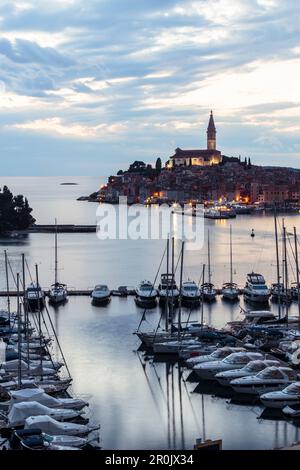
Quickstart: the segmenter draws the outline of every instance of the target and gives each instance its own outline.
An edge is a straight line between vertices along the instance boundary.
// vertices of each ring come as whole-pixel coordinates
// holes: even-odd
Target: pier
[[[31,227],[25,230],[15,230],[10,232],[9,235],[11,237],[19,237],[24,236],[28,234],[35,233],[57,233],[72,233],[96,233],[97,229],[97,225],[87,225],[65,224],[58,224],[57,226],[54,224],[47,224],[43,225],[39,224]]]
[[[111,290],[111,296],[122,297],[132,296],[136,294],[135,293],[134,289],[123,287],[122,288]],[[68,296],[90,296],[93,290],[94,289],[76,289],[68,288]],[[17,297],[17,291],[0,291],[0,297],[7,297],[8,295],[11,297]],[[49,297],[49,291],[48,289],[44,289],[43,291],[46,297]]]

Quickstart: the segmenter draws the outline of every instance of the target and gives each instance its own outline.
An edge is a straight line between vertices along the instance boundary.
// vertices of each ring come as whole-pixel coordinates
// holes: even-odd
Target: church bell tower
[[[210,150],[216,150],[216,129],[213,116],[213,111],[211,111],[209,122],[207,130],[207,149]]]

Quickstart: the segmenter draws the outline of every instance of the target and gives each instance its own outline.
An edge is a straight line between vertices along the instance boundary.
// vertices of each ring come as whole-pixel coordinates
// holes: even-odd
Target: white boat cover
[[[26,419],[24,428],[27,429],[37,428],[46,433],[52,435],[72,435],[76,436],[85,435],[89,433],[93,429],[87,426],[74,423],[61,423],[49,416],[44,415],[42,416],[31,416]]]
[[[27,389],[23,389],[10,392],[11,397],[9,409],[14,405],[12,404],[28,401],[35,401],[51,408],[76,409],[81,409],[88,404],[81,399],[63,398],[55,398],[47,394],[44,389],[40,388],[33,389],[32,387]]]
[[[58,408],[53,409],[41,404],[34,401],[27,402],[15,403],[11,408],[8,414],[8,425],[11,427],[20,426],[24,425],[26,418],[31,416],[44,415],[52,416],[54,418],[58,420],[64,420],[71,419],[77,417],[80,413],[73,410],[58,409]]]
[[[78,447],[82,447],[90,442],[89,439],[83,438],[76,436],[60,435],[56,435],[52,436],[47,434],[43,434],[44,439],[52,444],[57,445],[63,446]]]

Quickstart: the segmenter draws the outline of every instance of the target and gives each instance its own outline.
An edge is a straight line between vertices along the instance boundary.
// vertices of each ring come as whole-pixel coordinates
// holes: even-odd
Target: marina
[[[138,286],[142,287],[141,279],[148,279],[154,287],[158,286],[160,278],[155,279],[166,241],[99,241],[94,234],[60,234],[58,238],[58,277],[68,284],[68,301],[60,305],[48,305],[47,288],[42,287],[46,295],[46,305],[61,344],[73,380],[70,390],[76,397],[89,401],[89,410],[95,423],[101,425],[100,447],[124,449],[150,448],[191,449],[196,439],[221,439],[223,449],[270,449],[288,446],[299,440],[299,429],[295,421],[281,415],[279,419],[272,414],[265,419],[264,406],[254,397],[246,400],[233,395],[228,388],[212,383],[199,382],[183,361],[203,350],[203,345],[197,343],[195,333],[201,334],[201,319],[218,339],[218,343],[229,341],[228,332],[220,334],[228,323],[234,326],[243,319],[251,307],[245,303],[242,294],[248,272],[263,273],[268,286],[277,279],[273,217],[251,216],[251,223],[246,214],[241,218],[228,221],[207,221],[210,232],[211,275],[217,294],[215,303],[203,302],[191,309],[189,305],[181,305],[181,322],[183,329],[190,325],[178,347],[175,343],[180,335],[175,331],[167,354],[156,353],[143,347],[138,336],[133,333],[139,329],[141,333],[155,331],[160,320],[165,325],[164,307],[158,304],[146,309],[135,301]],[[53,282],[55,267],[54,251],[55,245],[54,234],[29,234],[28,240],[3,243],[3,249],[7,250],[13,272],[21,272],[21,254],[24,252],[33,277],[35,262],[39,267],[39,282],[41,286],[50,286]],[[203,264],[208,262],[207,239],[201,250],[195,254],[186,250],[184,254],[183,282],[194,279],[196,286],[201,284]],[[232,277],[241,290],[238,303],[223,299],[221,286],[230,280],[230,225],[232,225]],[[93,305],[90,295],[97,283],[111,286],[111,301],[104,305]],[[7,303],[3,251],[1,261],[1,308],[5,309]],[[277,317],[278,305],[270,299],[266,310],[271,320]],[[298,317],[297,298],[287,306],[291,320]],[[182,247],[180,240],[175,240],[174,247],[175,260],[179,260]],[[205,354],[210,354],[219,346],[211,340],[206,343]],[[285,219],[286,226],[290,228],[299,223],[297,218],[290,216]],[[81,203],[74,201],[73,216],[81,212]],[[269,360],[283,361],[274,347],[275,356],[269,352]],[[173,321],[175,329],[178,322],[179,308],[175,306]],[[178,290],[180,287],[180,262],[175,274]],[[237,338],[231,347],[244,347],[243,341]],[[290,282],[297,282],[289,262]],[[17,298],[11,295],[11,305],[14,310]],[[161,266],[161,273],[166,273],[166,258]],[[54,347],[54,360],[59,360],[59,351]],[[166,332],[161,337],[156,333],[158,340],[167,340]],[[74,285],[92,287],[84,289],[74,289]],[[251,228],[255,228],[256,238],[251,237]],[[136,250],[144,256],[136,259]],[[241,423],[247,419],[247,430]],[[61,214],[55,214],[59,221]]]

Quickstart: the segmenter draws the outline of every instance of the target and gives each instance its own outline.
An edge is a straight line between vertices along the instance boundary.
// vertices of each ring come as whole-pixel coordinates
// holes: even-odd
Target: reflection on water
[[[132,333],[137,327],[144,312],[136,306],[133,298],[115,298],[104,308],[92,306],[89,297],[71,297],[63,307],[49,309],[73,377],[73,390],[75,394],[88,396],[93,420],[101,423],[103,448],[116,449],[162,448],[191,449],[197,437],[216,439],[221,438],[225,449],[263,449],[287,445],[299,439],[298,427],[272,417],[261,419],[263,409],[258,403],[242,403],[234,401],[226,391],[197,385],[188,379],[190,372],[174,363],[159,362],[139,351],[140,341]],[[59,239],[59,278],[71,287],[86,288],[102,282],[113,288],[123,285],[136,285],[143,279],[153,280],[165,245],[165,241],[99,241],[94,234],[60,234]],[[236,283],[243,285],[247,272],[256,270],[264,274],[269,284],[276,279],[275,255],[272,217],[259,216],[241,216],[231,222],[233,229],[233,257]],[[46,178],[35,187],[31,182],[35,215],[41,223],[51,222],[59,211],[60,223],[69,222],[94,223],[95,204],[75,202],[75,195],[87,194],[78,186],[59,186],[53,178]],[[47,288],[54,280],[54,237],[50,234],[32,234],[26,240],[9,243],[0,242],[1,247],[8,250],[13,270],[21,271],[21,253],[24,252],[31,268],[37,261],[40,272],[40,283]],[[210,226],[213,282],[219,286],[229,278],[229,222],[206,221],[206,227]],[[215,304],[204,306],[204,318],[207,323],[220,327],[238,317],[240,313],[239,303],[231,304],[219,298]],[[184,278],[199,281],[207,255],[205,245],[200,252],[185,252]],[[148,312],[141,327],[146,330],[155,328],[162,310],[158,307]],[[28,179],[21,191],[23,182],[20,178],[17,183],[7,182],[14,190],[14,185],[24,194],[30,191]],[[0,254],[0,288],[5,289],[3,250]],[[299,217],[286,216],[286,224],[290,231],[295,223],[300,230]],[[95,189],[96,179],[87,178],[80,183],[91,192]],[[200,321],[201,310],[191,311],[191,320]],[[183,320],[187,320],[190,310],[183,308]],[[182,244],[177,240],[175,247],[177,257]],[[291,311],[297,315],[297,305],[291,305]],[[255,229],[256,237],[251,239],[251,228]],[[5,305],[5,299],[1,298],[0,307]]]

